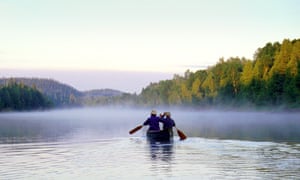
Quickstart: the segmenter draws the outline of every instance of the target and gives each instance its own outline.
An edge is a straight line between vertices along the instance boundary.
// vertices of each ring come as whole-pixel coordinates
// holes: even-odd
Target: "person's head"
[[[154,110],[152,110],[151,113],[152,116],[156,116],[157,112]]]
[[[171,113],[169,112],[165,112],[165,115],[170,118],[171,117]]]

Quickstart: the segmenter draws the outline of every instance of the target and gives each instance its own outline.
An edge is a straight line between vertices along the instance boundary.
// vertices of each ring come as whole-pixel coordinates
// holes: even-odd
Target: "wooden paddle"
[[[129,131],[129,134],[132,134],[139,130],[144,126],[142,125],[140,125],[138,126],[133,129]]]
[[[177,128],[176,128],[178,135],[180,138],[180,140],[185,140],[187,137],[182,131]]]

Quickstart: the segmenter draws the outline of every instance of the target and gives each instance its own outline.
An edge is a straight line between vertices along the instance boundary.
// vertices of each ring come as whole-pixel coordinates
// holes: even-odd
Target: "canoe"
[[[147,131],[147,139],[151,142],[169,142],[173,140],[173,132],[168,130],[162,130],[164,131],[160,130],[162,131]]]

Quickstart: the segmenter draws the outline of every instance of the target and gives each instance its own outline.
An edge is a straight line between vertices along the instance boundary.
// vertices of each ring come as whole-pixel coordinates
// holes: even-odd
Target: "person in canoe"
[[[149,125],[149,127],[147,131],[147,137],[148,141],[152,144],[159,142],[170,142],[173,138],[173,134],[169,133],[169,131],[164,131],[160,130],[160,123],[164,123],[163,119],[164,115],[162,114],[158,117],[156,112],[154,109],[152,112],[151,110],[151,115],[143,124],[143,126]]]
[[[145,126],[149,125],[149,128],[147,132],[147,136],[162,136],[168,138],[173,137],[173,127],[175,127],[178,135],[180,138],[180,140],[184,140],[188,137],[186,135],[175,126],[175,122],[171,117],[171,113],[169,112],[165,112],[165,113],[160,115],[160,117],[157,116],[157,112],[154,110],[152,110],[151,113],[150,117],[141,125],[138,126],[129,131],[129,134],[133,134],[139,130],[142,129],[143,126]],[[161,132],[160,127],[160,122],[163,123],[163,129]],[[166,134],[167,134],[167,136],[163,135]],[[163,117],[166,116],[165,118]]]
[[[149,125],[149,127],[148,131],[160,131],[160,129],[159,122],[163,122],[162,121],[161,117],[159,117],[158,118],[157,113],[154,109],[153,111],[152,109],[150,117],[148,118],[147,119],[143,124],[143,126]]]
[[[175,122],[171,117],[171,113],[169,112],[165,112],[162,116],[162,117],[166,116],[165,118],[161,118],[160,122],[164,123],[163,124],[163,131],[168,131],[172,136],[173,134],[173,127],[177,126],[176,125]]]

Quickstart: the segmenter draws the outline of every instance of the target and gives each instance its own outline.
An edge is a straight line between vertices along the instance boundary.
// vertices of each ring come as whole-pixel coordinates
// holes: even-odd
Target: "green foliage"
[[[195,72],[186,71],[183,77],[176,74],[172,80],[161,81],[157,83],[153,83],[143,89],[139,97],[145,103],[149,105],[182,105],[205,106],[217,105],[232,106],[249,106],[261,107],[268,106],[277,107],[279,106],[300,108],[300,39],[292,40],[285,39],[281,44],[277,42],[273,43],[267,43],[264,47],[257,50],[254,56],[254,60],[250,60],[243,58],[236,57],[225,60],[222,57],[217,64],[205,70],[200,70]]]
[[[37,90],[29,87],[22,84],[18,84],[14,82],[11,82],[13,83],[1,87],[0,90],[0,111],[7,110],[27,110],[40,109],[47,108],[51,106],[51,102]]]
[[[285,74],[287,70],[287,66],[291,59],[292,52],[293,46],[292,42],[286,39],[282,42],[282,44],[279,51],[278,50],[275,56],[275,59],[274,64],[271,69],[270,73],[270,77],[272,77],[274,73],[275,74],[277,73],[281,74]]]
[[[27,78],[21,78],[7,79],[4,78],[0,79],[0,84],[4,85],[8,84],[12,82],[25,85],[30,87],[41,92],[44,95],[51,100],[55,106],[65,106],[76,105],[80,104],[79,99],[82,95],[83,94],[79,91],[67,85],[59,83],[59,82],[52,80],[48,79],[44,79],[32,78],[33,79]],[[18,94],[15,94],[14,98],[18,98]],[[16,92],[11,92],[14,93],[18,93]]]
[[[277,42],[275,43],[268,43],[262,48],[258,48],[258,49],[254,55],[254,60],[253,64],[254,68],[252,74],[253,77],[254,75],[254,78],[266,80],[268,79],[270,70],[272,69],[275,60],[276,54],[280,51],[280,47],[281,45]]]

